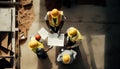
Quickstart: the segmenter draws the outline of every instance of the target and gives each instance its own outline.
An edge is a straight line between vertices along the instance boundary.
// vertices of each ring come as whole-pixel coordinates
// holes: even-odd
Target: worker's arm
[[[74,48],[79,46],[79,43],[75,43],[74,45],[65,47],[65,48],[70,49]]]
[[[46,50],[44,51],[47,52],[54,47],[52,46],[51,46]]]
[[[64,16],[62,14],[62,19],[60,24],[57,34],[58,32],[58,38],[60,36],[61,30],[64,24]]]
[[[60,36],[62,27],[63,27],[64,21],[63,22],[62,20],[60,25],[57,33],[58,33],[58,38]]]
[[[51,31],[52,31],[49,24],[48,16],[49,12],[48,11],[44,18],[46,22],[46,24],[50,30]]]
[[[57,58],[58,63],[59,62],[62,61],[61,57],[62,59],[62,54],[59,54]]]
[[[68,45],[69,39],[67,32],[65,34],[64,45],[64,47],[67,49],[71,49],[73,47]]]
[[[61,24],[60,22],[59,31],[60,31],[64,24],[64,20],[65,20],[63,15],[62,14]]]
[[[76,58],[77,52],[73,50],[71,50],[73,54],[73,58],[75,59]]]
[[[49,21],[47,20],[46,19],[46,24],[50,30],[50,28]]]
[[[62,26],[63,28],[64,22],[66,18],[63,13],[62,16],[60,27],[59,30],[61,30]]]
[[[49,24],[49,21],[47,19],[46,22],[48,28],[51,33],[52,33],[52,30]]]
[[[61,23],[59,29],[60,31],[62,27],[63,27],[64,23],[64,22],[65,21],[61,21]]]
[[[73,48],[80,46],[80,40],[77,40],[75,44],[70,47]]]

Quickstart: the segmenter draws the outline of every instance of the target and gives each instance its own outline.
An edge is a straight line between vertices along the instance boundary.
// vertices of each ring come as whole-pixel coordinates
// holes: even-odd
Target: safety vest
[[[38,46],[34,48],[32,48],[32,51],[36,53],[36,49],[39,48],[44,48],[43,44],[44,43],[38,42]]]
[[[51,13],[50,11],[48,15],[49,25],[53,27],[58,27],[60,25],[62,18],[62,13],[64,12],[60,11],[59,10],[59,14],[56,19],[56,23],[55,23],[53,18],[52,17]]]

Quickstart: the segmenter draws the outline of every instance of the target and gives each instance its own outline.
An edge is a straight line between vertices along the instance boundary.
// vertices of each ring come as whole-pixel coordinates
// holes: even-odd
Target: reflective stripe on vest
[[[51,15],[51,11],[49,14],[49,19],[48,17],[50,26],[55,27],[59,26],[62,18],[62,16],[59,11],[59,14],[56,19],[56,23],[54,23],[54,21]]]

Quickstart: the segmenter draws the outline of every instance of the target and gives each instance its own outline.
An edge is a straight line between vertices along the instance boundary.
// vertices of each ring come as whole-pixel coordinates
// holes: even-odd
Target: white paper
[[[41,38],[45,40],[48,36],[49,33],[48,32],[45,28],[41,28],[38,32],[41,36]]]
[[[61,34],[58,39],[58,34],[56,33],[53,34],[49,34],[48,39],[48,45],[51,46],[64,46],[64,34]]]

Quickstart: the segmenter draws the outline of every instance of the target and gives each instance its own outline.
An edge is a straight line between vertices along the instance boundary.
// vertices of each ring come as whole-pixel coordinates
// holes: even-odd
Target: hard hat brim
[[[71,37],[72,37],[69,32],[68,31],[68,36]]]
[[[51,18],[57,18],[57,16],[50,15],[53,17]]]

